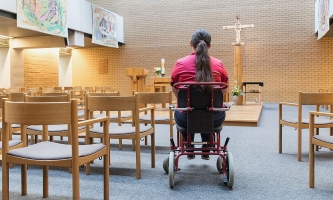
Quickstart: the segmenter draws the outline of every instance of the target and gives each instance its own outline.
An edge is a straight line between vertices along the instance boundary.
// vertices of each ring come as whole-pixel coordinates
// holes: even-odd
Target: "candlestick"
[[[161,68],[164,68],[165,59],[162,58],[161,61]]]

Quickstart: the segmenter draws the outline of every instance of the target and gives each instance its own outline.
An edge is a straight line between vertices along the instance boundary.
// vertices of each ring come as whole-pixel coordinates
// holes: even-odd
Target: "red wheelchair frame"
[[[230,107],[223,104],[223,94],[222,90],[228,87],[227,83],[217,82],[181,82],[173,85],[175,87],[179,90],[178,95],[177,108],[172,105],[169,106],[171,110],[175,111],[177,110],[187,112],[188,124],[186,129],[177,125],[177,146],[175,143],[173,138],[170,138],[171,146],[171,150],[168,157],[165,158],[163,162],[164,171],[169,174],[169,182],[170,188],[174,188],[174,177],[175,171],[179,171],[178,164],[180,156],[187,155],[219,155],[216,164],[217,169],[223,176],[223,180],[224,184],[231,188],[233,187],[234,177],[233,159],[231,153],[227,149],[227,145],[230,139],[227,137],[223,146],[221,144],[220,132],[222,129],[222,124],[218,127],[214,127],[213,118],[213,111],[226,111],[230,109]],[[210,140],[207,142],[191,142],[191,133],[205,133],[210,134]],[[214,90],[212,92],[205,94],[200,93],[196,88],[201,85],[210,85],[214,86]],[[197,148],[193,145],[204,144],[208,146],[206,147]],[[187,141],[184,141],[182,134],[182,133],[187,132]],[[187,147],[192,145],[193,147]],[[203,151],[209,151],[207,152],[201,152]]]

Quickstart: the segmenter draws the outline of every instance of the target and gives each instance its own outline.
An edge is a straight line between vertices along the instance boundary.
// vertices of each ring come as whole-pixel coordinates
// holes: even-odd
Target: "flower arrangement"
[[[160,67],[154,67],[154,69],[153,73],[157,75],[158,76],[160,76],[162,72],[162,68]]]
[[[244,95],[243,91],[239,88],[239,85],[235,85],[232,91],[231,92],[232,96],[235,96]]]

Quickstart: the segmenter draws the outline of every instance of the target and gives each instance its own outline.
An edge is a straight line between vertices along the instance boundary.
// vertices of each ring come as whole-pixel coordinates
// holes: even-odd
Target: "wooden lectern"
[[[145,78],[146,78],[148,74],[148,70],[144,68],[126,68],[126,75],[130,77],[131,78],[130,83],[131,87],[131,91],[140,92],[145,92],[145,84],[146,86]]]

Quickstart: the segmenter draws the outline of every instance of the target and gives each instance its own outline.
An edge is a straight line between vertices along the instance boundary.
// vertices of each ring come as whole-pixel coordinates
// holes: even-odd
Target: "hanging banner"
[[[329,5],[328,0],[319,0],[318,9],[318,18],[319,22],[318,33],[318,40],[322,38],[329,30]]]
[[[93,21],[92,42],[93,43],[105,46],[111,47],[118,48],[118,41],[116,36],[117,22],[117,15],[93,4],[92,5]]]
[[[67,0],[17,0],[17,27],[28,29],[48,34],[63,37],[68,37],[67,18]]]

